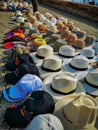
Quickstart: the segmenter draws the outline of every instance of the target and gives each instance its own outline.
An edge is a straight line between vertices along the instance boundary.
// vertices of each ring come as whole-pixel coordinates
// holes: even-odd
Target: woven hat
[[[61,46],[59,50],[59,55],[64,58],[72,58],[77,55],[79,54],[79,52],[75,52],[75,48],[71,47],[73,46],[67,45],[63,45],[65,46]]]
[[[85,39],[86,44],[90,46],[95,44],[96,38],[96,37],[92,35],[88,35]]]
[[[85,74],[81,76],[84,76],[85,78],[85,76],[88,72],[93,70],[93,67],[89,65],[89,61],[85,56],[81,55],[79,55],[75,56],[72,60],[68,59],[70,60],[65,59],[63,63],[63,66],[64,70],[68,71],[76,75],[79,73],[82,73]],[[84,73],[82,72],[86,72]],[[78,77],[79,79],[79,76]]]
[[[23,17],[19,16],[18,18],[17,16],[16,22],[21,23],[22,21],[23,23],[25,19]]]
[[[87,47],[83,48],[80,52],[80,55],[84,55],[85,56],[89,59],[90,63],[93,62],[97,61],[96,60],[95,54],[95,50],[89,47]]]
[[[98,128],[98,121],[97,116],[98,104],[94,98],[88,95],[84,94],[73,94],[66,96],[60,100],[56,103],[55,108],[54,115],[56,115],[61,121],[63,125],[65,130],[97,130]]]
[[[35,117],[34,118],[24,130],[51,130],[49,129],[53,130],[51,129],[56,130],[64,130],[63,126],[60,120],[58,119],[60,118],[58,118],[52,114],[42,114],[40,115],[39,115]]]
[[[43,61],[41,60],[45,58],[53,55],[53,48],[51,46],[47,45],[43,45],[39,47],[38,47],[36,52],[32,53],[30,53],[31,58],[33,59],[35,63],[37,63],[41,61]]]
[[[6,109],[5,114],[4,116],[5,120],[9,126],[19,128],[25,128],[36,115],[42,114],[53,113],[54,109],[55,106],[54,101],[51,95],[48,93],[44,91],[39,91],[41,90],[32,92],[31,96],[30,96],[22,103],[15,106],[10,107]]]
[[[95,51],[95,52],[98,56],[98,42],[96,42],[94,47]]]
[[[23,7],[26,8],[28,7],[28,3],[27,2],[23,2]]]
[[[62,61],[58,56],[54,55],[50,56],[46,58],[45,57],[41,63],[40,61],[37,65],[41,78],[42,78],[51,73],[52,74],[53,73],[57,73],[61,71],[62,67]]]
[[[83,85],[85,88],[87,93],[93,95],[94,96],[98,96],[98,68],[97,68],[92,71],[87,73],[87,74],[84,79],[83,84]]]
[[[60,72],[57,74],[51,74],[44,79],[43,82],[44,86],[44,90],[50,93],[53,97],[55,102],[59,100],[66,95],[73,93],[83,93],[81,92],[85,93],[85,90],[83,86],[82,85],[72,73],[68,72]]]
[[[86,37],[86,32],[82,30],[79,30],[77,33],[77,37],[80,39],[85,39]]]
[[[10,102],[15,102],[20,101],[26,98],[26,96],[27,96],[34,91],[41,90],[43,90],[43,84],[40,78],[35,75],[29,74],[27,74],[23,76],[16,84],[17,85],[15,85],[3,90],[3,94],[5,99]]]

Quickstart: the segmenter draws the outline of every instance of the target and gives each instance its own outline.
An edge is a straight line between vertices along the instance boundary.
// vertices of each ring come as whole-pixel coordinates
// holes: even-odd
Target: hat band
[[[71,63],[69,63],[70,67],[74,69],[82,71],[83,70],[87,70],[89,68],[78,68],[71,65]]]
[[[93,59],[95,57],[86,57],[89,59]]]
[[[40,56],[36,54],[36,57],[42,59],[46,57]]]
[[[49,72],[56,72],[61,70],[61,68],[56,70],[52,70],[47,68],[44,68],[42,65],[41,67],[42,69]]]
[[[54,89],[52,85],[50,85],[51,90],[56,93],[59,94],[66,95],[74,93],[76,89],[73,90],[67,93],[61,92],[55,89]]]
[[[92,87],[97,88],[98,88],[98,85],[94,85],[90,83],[86,80],[86,76],[84,79],[86,83]]]
[[[58,53],[58,55],[68,58],[73,58],[75,56],[66,56],[62,54]]]
[[[17,101],[16,100],[18,101],[23,99],[21,98],[14,98],[9,95],[10,94],[9,91],[10,88],[7,88],[6,91],[6,93],[9,99]]]

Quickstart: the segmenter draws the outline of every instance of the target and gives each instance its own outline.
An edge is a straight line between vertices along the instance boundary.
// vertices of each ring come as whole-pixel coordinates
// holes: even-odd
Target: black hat
[[[17,58],[10,63],[5,64],[6,69],[9,71],[15,71],[15,70],[20,64],[24,63],[28,63],[28,64],[30,63],[34,64],[34,62],[32,58],[30,57],[29,53],[23,53],[25,54],[20,54]]]
[[[36,92],[32,92],[31,96],[26,99],[21,105],[13,106],[9,108],[7,108],[6,112],[5,110],[5,114],[4,116],[5,120],[9,126],[10,125],[11,127],[24,128],[28,125],[27,124],[32,120],[32,118],[36,116],[36,115],[49,113],[53,113],[55,106],[54,100],[53,99],[51,95],[45,91],[34,91]]]
[[[38,68],[33,64],[31,63],[27,64],[29,63],[24,63],[20,65],[19,65],[15,71],[14,72],[8,73],[5,75],[5,79],[8,84],[16,84],[25,74],[29,73],[30,74],[34,74],[38,76],[39,76],[39,72]]]

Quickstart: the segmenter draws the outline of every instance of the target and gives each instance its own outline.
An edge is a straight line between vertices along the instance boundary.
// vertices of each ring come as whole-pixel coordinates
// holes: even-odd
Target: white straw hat
[[[98,130],[98,118],[97,116],[98,104],[94,98],[88,95],[84,94],[72,94],[67,96],[66,96],[60,100],[56,103],[55,108],[54,115],[56,115],[61,121],[63,125],[65,130]]]
[[[85,88],[87,93],[94,96],[98,96],[98,68],[97,68],[92,71],[87,73],[87,74],[84,79],[84,81],[82,81],[83,85]]]
[[[43,45],[37,48],[37,52],[31,53],[30,54],[31,57],[34,61],[36,63],[40,62],[41,60],[45,58],[53,55],[53,48],[51,46],[47,45]]]
[[[85,77],[85,76],[88,72],[93,70],[93,67],[89,65],[89,61],[85,56],[81,55],[79,55],[75,56],[72,60],[68,59],[70,60],[66,59],[64,60],[63,65],[63,69],[72,73],[76,75],[79,73],[83,73],[83,74],[82,77],[82,78]],[[80,79],[79,75],[78,78],[79,79]],[[86,72],[84,73],[82,72]]]
[[[44,79],[43,82],[44,86],[44,90],[48,92],[52,95],[55,102],[59,100],[66,95],[73,93],[85,93],[85,90],[83,86],[72,73],[68,72],[60,72],[57,74],[51,74]]]

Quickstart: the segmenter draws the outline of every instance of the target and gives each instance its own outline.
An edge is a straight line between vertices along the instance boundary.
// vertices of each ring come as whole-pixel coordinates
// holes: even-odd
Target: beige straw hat
[[[55,108],[54,115],[56,115],[61,121],[63,125],[65,130],[98,130],[98,118],[97,116],[98,104],[94,98],[88,95],[84,94],[72,94],[67,96],[66,96],[60,100],[56,103]]]
[[[53,97],[55,102],[59,100],[66,95],[73,93],[85,93],[85,90],[83,86],[72,73],[68,72],[60,72],[57,74],[51,74],[44,79],[43,82],[45,91],[49,92]]]

